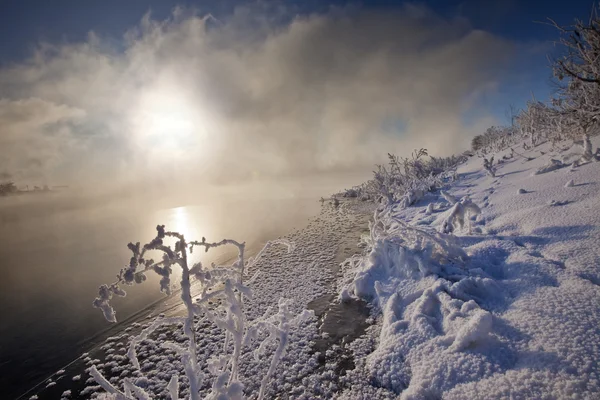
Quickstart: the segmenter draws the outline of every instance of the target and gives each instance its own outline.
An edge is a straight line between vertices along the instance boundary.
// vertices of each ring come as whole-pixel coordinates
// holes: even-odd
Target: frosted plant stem
[[[144,245],[129,243],[128,247],[132,253],[129,263],[120,271],[117,281],[109,285],[102,285],[93,306],[100,309],[108,321],[116,322],[115,313],[109,302],[113,296],[125,296],[126,292],[119,285],[145,282],[145,272],[153,271],[161,277],[160,286],[165,295],[171,294],[172,265],[181,267],[180,297],[187,311],[184,317],[160,317],[149,325],[136,337],[132,339],[127,353],[133,366],[140,371],[140,365],[136,353],[136,346],[163,325],[183,325],[183,331],[188,343],[187,347],[174,342],[162,341],[162,346],[179,354],[185,375],[189,383],[189,400],[200,400],[200,384],[204,376],[202,372],[204,366],[199,363],[196,336],[196,316],[209,320],[226,335],[222,355],[215,355],[205,363],[209,370],[215,377],[209,399],[243,398],[240,376],[241,357],[244,346],[255,344],[260,330],[272,333],[258,346],[261,352],[265,351],[267,343],[279,338],[279,345],[270,365],[269,372],[263,381],[261,391],[263,395],[268,381],[285,350],[289,328],[289,312],[286,301],[280,300],[280,325],[276,326],[277,318],[268,319],[267,315],[254,321],[248,321],[244,312],[244,297],[252,298],[252,290],[243,284],[245,270],[252,270],[260,258],[273,244],[285,244],[290,252],[295,244],[283,239],[268,242],[258,253],[255,258],[245,261],[245,244],[229,239],[212,243],[205,240],[187,242],[182,234],[165,230],[164,225],[158,225],[156,238]],[[206,250],[231,244],[238,248],[238,260],[230,266],[216,266],[206,270],[200,261],[189,268],[188,249],[191,255],[195,246],[202,247]],[[100,386],[119,400],[150,400],[152,395],[128,379],[123,380],[125,393],[121,392],[94,367],[91,373]],[[178,377],[172,376],[167,388],[172,400],[178,397]],[[194,301],[191,286],[192,278],[201,283],[198,298]],[[163,254],[159,261],[146,257],[146,251],[157,251]],[[164,241],[168,238],[177,239],[174,248]],[[211,307],[211,299],[216,301],[216,310]],[[253,281],[259,273],[255,273],[249,282]],[[230,345],[234,350],[228,352]]]
[[[117,400],[132,400],[114,386],[97,370],[96,366],[92,366],[90,370],[90,374],[99,385],[107,392],[111,394],[115,394],[117,396]]]
[[[187,260],[187,249],[182,235],[181,241],[182,243],[182,256],[180,264],[182,269],[181,288],[181,298],[187,310],[187,317],[184,324],[184,332],[188,338],[189,342],[189,352],[191,357],[190,362],[193,368],[189,369],[186,369],[190,386],[190,399],[195,400],[200,400],[198,382],[198,377],[196,373],[197,359],[197,352],[195,336],[194,317],[194,310],[191,291],[190,275]]]

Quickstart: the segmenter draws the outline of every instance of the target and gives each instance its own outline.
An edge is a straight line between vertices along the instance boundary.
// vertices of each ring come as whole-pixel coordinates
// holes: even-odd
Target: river
[[[167,229],[181,232],[189,239],[217,241],[225,237],[247,242],[248,248],[257,248],[267,240],[284,234],[318,212],[320,205],[315,198],[297,197],[245,200],[235,196],[227,196],[183,204],[150,205],[144,199],[120,201],[77,201],[64,194],[19,195],[0,204],[0,385],[4,398],[14,398],[86,350],[94,336],[111,325],[103,319],[100,311],[91,306],[100,284],[113,282],[117,273],[128,261],[130,254],[125,244],[131,241],[145,243],[154,237],[156,224],[165,224]],[[123,320],[164,297],[159,291],[158,279],[152,277],[142,285],[129,288],[127,297],[113,302],[119,320]],[[205,262],[226,260],[232,254],[221,251],[212,254]]]

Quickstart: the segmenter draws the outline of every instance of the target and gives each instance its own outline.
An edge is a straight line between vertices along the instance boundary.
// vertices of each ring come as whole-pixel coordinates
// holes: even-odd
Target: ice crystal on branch
[[[180,357],[189,387],[189,400],[200,400],[200,383],[207,378],[203,371],[206,367],[214,377],[209,399],[241,399],[243,395],[243,385],[239,376],[242,351],[247,348],[256,348],[255,355],[264,355],[268,344],[277,344],[267,372],[262,380],[258,395],[259,399],[263,398],[270,379],[287,346],[289,330],[309,315],[304,313],[295,318],[289,313],[289,300],[281,299],[276,312],[270,309],[260,318],[251,321],[247,319],[245,311],[245,299],[252,299],[252,291],[248,285],[256,276],[244,283],[245,272],[254,267],[264,253],[273,245],[284,245],[292,252],[294,244],[283,239],[268,242],[252,259],[245,260],[245,244],[227,238],[219,242],[195,241],[187,242],[183,235],[177,232],[166,231],[164,225],[157,225],[157,236],[145,245],[129,243],[128,247],[132,254],[128,264],[119,272],[116,283],[100,286],[98,296],[93,303],[94,307],[99,308],[109,322],[116,322],[115,312],[109,303],[113,296],[126,296],[120,284],[131,285],[144,282],[146,273],[153,271],[161,277],[160,290],[166,294],[171,294],[171,277],[174,267],[181,268],[180,294],[186,313],[181,317],[160,317],[155,320],[130,342],[128,356],[133,366],[141,370],[135,347],[163,325],[181,326],[187,339],[187,346],[165,340],[161,343],[163,347],[175,351]],[[221,354],[216,354],[204,364],[198,359],[196,346],[197,320],[207,320],[225,333],[225,342]],[[212,266],[206,269],[200,261],[190,266],[188,257],[195,247],[203,247],[205,251],[226,245],[235,246],[238,251],[237,260],[230,266]],[[105,391],[118,400],[149,399],[149,394],[130,380],[124,379],[122,383],[123,391],[108,380],[94,367],[91,371],[92,376]],[[172,400],[179,399],[179,385],[177,376],[173,375],[166,388]],[[149,251],[158,252],[161,256],[159,262],[147,257]],[[174,241],[174,246],[168,245],[169,238]],[[192,281],[197,283],[192,294]]]

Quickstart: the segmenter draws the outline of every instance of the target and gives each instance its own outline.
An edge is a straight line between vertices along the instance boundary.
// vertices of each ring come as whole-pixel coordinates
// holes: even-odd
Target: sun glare
[[[195,115],[186,102],[174,96],[170,97],[157,97],[155,98],[150,97],[148,104],[143,111],[143,116],[146,121],[149,135],[173,136],[180,138],[190,135],[193,132]]]
[[[164,149],[175,153],[183,152],[195,143],[198,139],[204,135],[205,122],[201,116],[200,107],[182,91],[169,87],[158,87],[143,93],[140,97],[138,108],[134,115],[134,122],[139,143],[148,150],[159,150],[164,156]]]

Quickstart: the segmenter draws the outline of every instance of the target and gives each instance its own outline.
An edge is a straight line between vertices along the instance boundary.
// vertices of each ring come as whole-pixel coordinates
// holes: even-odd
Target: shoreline
[[[330,330],[330,323],[325,322],[329,316],[339,318],[345,311],[341,309],[332,311],[331,306],[336,298],[336,284],[340,271],[339,264],[351,255],[363,251],[357,245],[361,236],[367,229],[367,222],[371,216],[371,212],[361,211],[356,205],[369,208],[373,205],[349,199],[336,208],[329,204],[323,204],[318,214],[310,218],[299,228],[294,227],[282,237],[296,242],[298,254],[291,254],[292,258],[306,257],[308,252],[300,250],[307,247],[318,251],[313,255],[313,263],[323,273],[313,277],[321,287],[311,296],[298,296],[295,300],[297,309],[312,309],[316,316],[313,327],[322,335],[323,326]],[[16,399],[29,399],[34,396],[41,400],[46,399],[60,398],[64,391],[71,390],[71,397],[78,393],[78,398],[88,398],[81,394],[90,383],[86,371],[90,365],[101,365],[112,360],[109,355],[123,352],[128,337],[139,333],[145,324],[161,314],[177,315],[181,305],[177,298],[178,291],[170,296],[159,300],[120,322],[118,326],[110,327],[94,336],[83,355],[73,360],[59,370],[65,372],[51,374]],[[270,271],[268,265],[277,264],[285,259],[278,249],[271,249],[258,264],[264,272]],[[340,336],[325,333],[325,337],[311,352],[316,352],[341,341],[344,336],[352,336],[346,333]],[[218,262],[222,264],[235,260],[236,254]],[[318,249],[330,251],[330,256],[325,259]],[[260,249],[258,245],[249,252],[252,256]],[[249,312],[258,316],[258,308]],[[71,378],[80,374],[80,379],[75,381]],[[117,351],[110,350],[113,346],[117,346]],[[260,292],[261,288],[252,288]],[[120,359],[124,363],[129,362],[124,359]]]

